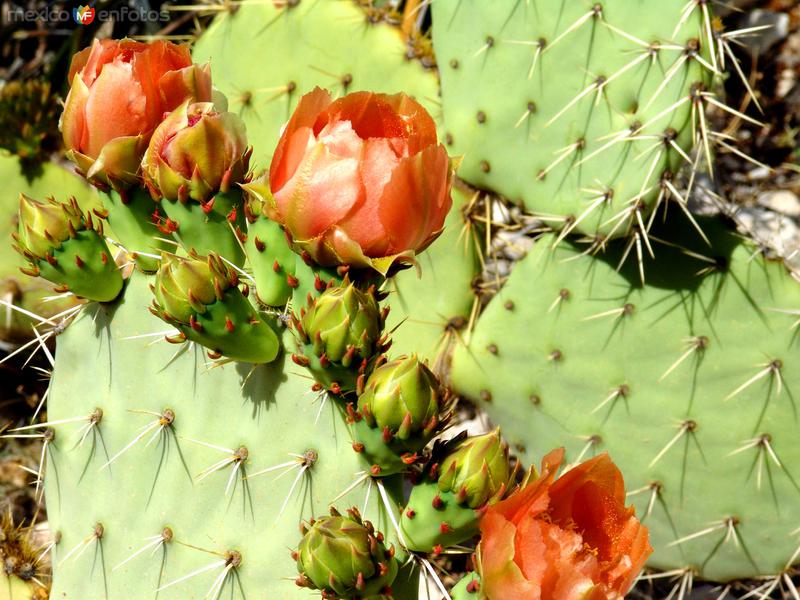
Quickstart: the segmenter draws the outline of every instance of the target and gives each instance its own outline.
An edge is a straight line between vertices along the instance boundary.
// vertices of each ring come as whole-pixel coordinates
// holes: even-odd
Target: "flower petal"
[[[385,193],[385,189],[399,161],[388,139],[368,139],[363,144],[363,159],[360,165],[360,172],[365,192],[363,200],[352,208],[349,214],[339,225],[351,239],[358,240],[364,254],[368,257],[381,257],[389,254],[390,236],[384,226],[379,213],[382,198]]]
[[[90,179],[102,172],[114,179],[131,183],[136,182],[141,160],[146,148],[147,139],[142,136],[124,136],[114,138],[105,145],[92,165],[85,175]]]
[[[509,598],[529,599],[534,600],[538,599],[537,591],[538,585],[527,580],[514,559],[516,550],[515,542],[516,532],[516,527],[500,514],[487,514],[481,521],[482,538],[478,549],[482,580],[482,590],[489,600],[505,600]]]
[[[116,137],[137,135],[141,133],[150,133],[152,127],[147,118],[146,100],[139,85],[131,76],[131,65],[122,61],[106,64],[90,89],[85,112],[88,134],[86,146],[80,149],[89,156],[97,157],[105,144]]]
[[[161,108],[165,112],[173,110],[187,99],[193,102],[212,102],[212,86],[210,66],[206,65],[193,65],[179,69],[169,71],[163,74],[158,83]]]
[[[273,155],[269,174],[271,191],[276,194],[295,173],[303,158],[308,141],[312,134],[310,130],[320,112],[332,102],[329,92],[318,87],[302,97],[283,131]],[[295,135],[299,130],[309,128],[309,130],[299,135]]]
[[[65,146],[70,149],[79,149],[85,146],[87,139],[85,116],[85,109],[89,96],[89,89],[80,77],[76,76],[72,81],[72,86],[67,96],[59,124],[63,135]]]
[[[294,237],[299,241],[308,240],[318,236],[344,218],[355,204],[361,201],[364,191],[360,176],[358,157],[341,157],[334,154],[322,142],[309,146],[301,163],[290,180],[274,194],[277,210]]]
[[[442,145],[428,147],[418,154],[402,159],[394,170],[388,184],[384,187],[379,209],[380,220],[389,240],[388,251],[393,253],[418,249],[435,232],[439,231],[443,226],[445,218],[452,205],[450,193],[451,170],[447,153]]]

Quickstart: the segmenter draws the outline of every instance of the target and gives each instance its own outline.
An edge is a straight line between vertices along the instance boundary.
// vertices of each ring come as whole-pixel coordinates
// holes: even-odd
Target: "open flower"
[[[651,553],[647,528],[638,521],[632,507],[625,508],[625,494],[623,476],[605,453],[570,469],[556,480],[556,474],[563,459],[563,448],[552,452],[544,458],[541,476],[502,501],[489,507],[480,524],[482,537],[478,552],[484,591],[489,600],[513,598],[528,600],[615,600],[623,597]]]
[[[154,193],[161,198],[186,200],[190,198],[205,203],[220,191],[226,192],[232,184],[242,182],[248,168],[249,152],[247,146],[244,124],[238,116],[229,112],[217,112],[211,102],[191,104],[187,101],[169,114],[154,132],[142,163],[145,180]]]
[[[434,121],[421,105],[404,94],[389,95],[366,92],[352,93],[332,102],[328,92],[318,88],[302,98],[281,136],[271,163],[269,180],[272,198],[268,205],[270,216],[285,226],[297,248],[307,251],[321,265],[349,264],[359,267],[371,266],[384,273],[399,257],[409,257],[425,248],[440,232],[451,205],[450,189],[452,170],[447,152],[437,141]]]
[[[160,40],[149,44],[125,40],[95,40],[92,46],[76,54],[73,58],[69,74],[70,88],[60,124],[69,156],[87,177],[107,182],[119,181],[135,182],[140,162],[152,133],[166,112],[170,112],[188,99],[207,102],[212,99],[210,67],[193,65],[188,47]]]

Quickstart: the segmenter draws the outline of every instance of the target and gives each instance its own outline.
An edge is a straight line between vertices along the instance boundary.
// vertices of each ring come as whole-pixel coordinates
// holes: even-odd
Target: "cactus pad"
[[[255,597],[306,598],[308,593],[291,580],[296,568],[288,550],[299,543],[298,522],[324,513],[332,500],[350,484],[361,467],[358,456],[351,450],[346,426],[334,404],[315,405],[306,376],[285,355],[272,364],[255,367],[234,362],[209,369],[201,347],[178,347],[136,336],[165,330],[164,324],[145,310],[150,298],[147,278],[136,273],[118,303],[89,306],[58,340],[57,364],[47,413],[51,422],[93,414],[93,419],[55,425],[56,435],[48,450],[46,489],[51,528],[61,536],[53,557],[56,567],[52,597],[109,599],[127,597],[158,597],[163,600],[204,598],[216,583],[225,598]],[[374,495],[365,515],[394,543],[391,523]],[[341,497],[335,504],[343,508],[363,503],[363,489]],[[403,597],[416,598],[416,593],[406,589]],[[84,368],[88,360],[95,366],[90,372]],[[203,567],[206,571],[181,580]],[[147,544],[150,550],[132,556]],[[399,577],[409,582],[408,571]]]
[[[445,137],[452,153],[465,155],[458,175],[474,185],[493,189],[532,212],[549,215],[554,225],[574,227],[576,231],[609,237],[626,235],[636,222],[636,209],[646,216],[661,197],[661,174],[674,172],[693,143],[692,105],[710,78],[710,62],[704,59],[704,19],[700,10],[692,11],[684,0],[666,0],[657,4],[614,0],[598,3],[583,0],[546,3],[510,0],[488,3],[475,0],[439,0],[433,3],[434,45],[441,71]]]
[[[796,399],[800,389],[797,341],[793,323],[800,300],[800,288],[782,264],[764,259],[750,245],[718,223],[703,222],[715,250],[691,238],[691,227],[678,217],[669,224],[673,231],[656,234],[667,243],[655,244],[656,262],[645,265],[649,281],[642,287],[635,264],[616,270],[623,248],[614,243],[605,254],[592,258],[581,245],[561,244],[554,250],[552,237],[541,238],[481,316],[468,348],[456,348],[451,379],[458,391],[478,401],[521,454],[531,463],[549,448],[564,444],[572,462],[607,449],[625,474],[631,498],[650,531],[655,552],[649,564],[665,570],[691,568],[697,576],[718,581],[781,573],[798,545],[786,517],[800,510]]]

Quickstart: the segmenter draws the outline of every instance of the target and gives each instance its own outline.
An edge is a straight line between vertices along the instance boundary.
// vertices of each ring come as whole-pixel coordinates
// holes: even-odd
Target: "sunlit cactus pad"
[[[294,584],[296,568],[290,552],[300,540],[299,522],[327,512],[329,504],[356,479],[363,466],[351,447],[347,427],[330,399],[324,406],[314,402],[310,379],[287,356],[256,368],[241,362],[212,367],[201,348],[169,345],[161,336],[136,337],[165,330],[164,323],[146,312],[151,296],[145,276],[134,275],[122,300],[115,304],[90,306],[59,339],[55,374],[48,407],[49,420],[88,418],[54,426],[56,438],[48,446],[47,498],[51,528],[60,538],[53,557],[57,567],[52,597],[81,599],[154,598],[164,599],[202,599],[217,586],[224,598],[307,598],[309,593]],[[396,545],[393,528],[375,492],[365,514]],[[395,585],[404,598],[416,598],[416,579],[404,570]],[[364,504],[363,486],[333,503],[341,508]],[[168,585],[206,566],[209,570],[183,581]],[[148,543],[150,549],[125,562]],[[281,465],[271,472],[253,476],[259,471]]]
[[[655,551],[650,566],[667,570],[688,568],[702,578],[720,580],[780,573],[799,546],[790,516],[800,511],[800,450],[797,445],[797,397],[799,390],[797,332],[793,326],[800,301],[800,286],[779,262],[766,261],[753,246],[718,223],[703,222],[714,249],[693,238],[692,228],[679,218],[670,222],[680,233],[655,232],[666,243],[655,244],[656,261],[645,261],[647,284],[642,287],[634,260],[616,272],[623,244],[595,257],[583,254],[585,246],[563,243],[554,249],[551,235],[539,240],[481,316],[467,347],[456,347],[451,381],[458,391],[479,402],[517,450],[532,463],[549,448],[564,444],[571,462],[608,450],[624,473],[631,498],[650,530]]]
[[[460,331],[467,326],[475,301],[472,285],[480,270],[479,251],[478,247],[480,234],[466,216],[464,211],[474,199],[476,193],[456,186],[453,190],[453,206],[447,218],[442,236],[417,258],[421,272],[414,268],[403,271],[388,281],[384,289],[389,292],[387,303],[392,307],[387,320],[387,329],[393,330],[393,351],[400,354],[417,353],[421,358],[429,360],[432,366],[438,366],[456,341]]]
[[[711,59],[704,59],[706,39],[703,11],[685,11],[686,0],[666,0],[658,3],[624,0],[595,3],[584,0],[522,1],[438,0],[432,4],[434,46],[441,72],[444,128],[452,153],[465,155],[459,174],[470,183],[495,190],[530,211],[550,216],[554,227],[569,225],[577,231],[608,236],[625,236],[636,222],[634,207],[646,216],[660,198],[662,173],[672,173],[683,163],[694,138],[691,93],[700,91],[710,79]]]

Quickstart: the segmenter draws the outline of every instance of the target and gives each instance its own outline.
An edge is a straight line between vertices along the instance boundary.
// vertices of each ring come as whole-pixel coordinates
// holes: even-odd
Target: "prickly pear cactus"
[[[434,46],[440,66],[445,135],[452,153],[465,155],[459,174],[470,183],[496,191],[532,212],[543,214],[554,226],[607,237],[627,235],[664,197],[659,184],[665,173],[673,173],[683,164],[694,139],[695,104],[700,104],[715,67],[707,54],[707,9],[692,11],[692,2],[669,0],[657,3],[621,1],[499,2],[487,3],[474,0],[439,0],[432,4]]]
[[[234,362],[212,367],[200,346],[176,347],[158,340],[166,325],[145,310],[152,297],[146,276],[136,273],[128,283],[123,296],[115,303],[90,305],[60,337],[48,412],[56,437],[49,443],[46,491],[51,527],[61,537],[55,551],[54,597],[111,599],[127,596],[183,599],[210,597],[255,597],[306,598],[290,576],[296,570],[289,550],[299,541],[298,524],[323,513],[364,467],[349,445],[347,428],[335,403],[314,404],[309,380],[285,353],[274,363],[256,366]],[[391,521],[375,496],[364,515],[395,544]],[[362,505],[364,491],[356,490],[336,500],[338,506]],[[407,570],[398,577],[404,599],[417,597]],[[94,364],[90,374],[85,368],[87,360]]]
[[[607,450],[625,473],[631,498],[648,526],[655,552],[649,564],[665,570],[690,569],[696,576],[719,581],[780,573],[794,557],[797,545],[790,516],[800,509],[795,397],[800,386],[794,319],[800,299],[800,287],[781,263],[768,260],[720,223],[702,222],[712,246],[699,239],[686,221],[672,214],[669,222],[653,235],[665,243],[654,243],[655,260],[646,260],[647,285],[640,285],[636,264],[616,270],[625,245],[612,244],[606,253],[591,258],[580,243],[564,243],[553,248],[554,236],[542,237],[482,314],[468,345],[456,349],[451,377],[455,389],[480,403],[517,451],[531,463],[548,448],[564,443],[571,462]]]

